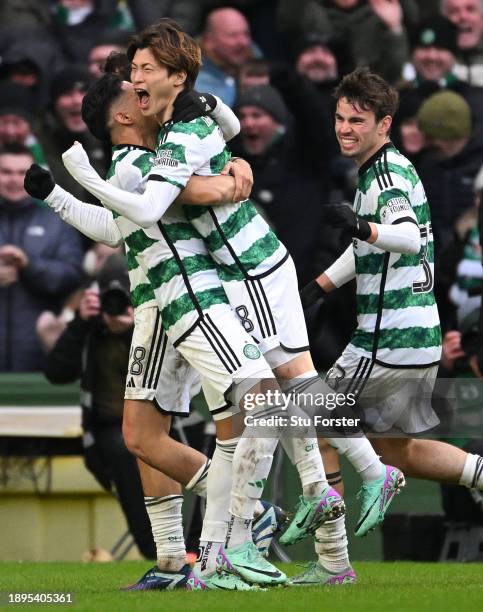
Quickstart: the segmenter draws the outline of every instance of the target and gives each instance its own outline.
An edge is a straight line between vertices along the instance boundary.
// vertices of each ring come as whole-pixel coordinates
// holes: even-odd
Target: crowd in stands
[[[79,289],[89,286],[101,249],[78,234],[41,203],[30,198],[23,189],[23,175],[33,161],[51,170],[57,182],[84,201],[94,201],[65,171],[60,156],[76,140],[82,143],[99,174],[106,175],[111,152],[89,133],[81,117],[82,99],[90,82],[100,75],[109,53],[124,50],[130,34],[163,17],[172,17],[201,42],[204,62],[195,89],[214,93],[233,108],[241,120],[241,134],[230,144],[233,153],[248,160],[254,172],[253,200],[276,230],[295,260],[301,287],[327,266],[344,250],[350,238],[324,225],[323,204],[352,201],[357,172],[353,162],[340,156],[333,128],[334,103],[330,93],[342,77],[358,65],[369,65],[400,90],[400,108],[391,134],[395,145],[412,161],[423,181],[431,208],[437,270],[436,290],[444,334],[446,359],[469,357],[461,347],[462,302],[472,298],[470,311],[479,308],[482,267],[465,265],[469,258],[481,262],[477,216],[483,162],[483,9],[481,0],[235,0],[228,3],[214,0],[4,0],[0,7],[0,371],[39,371],[45,369],[45,354],[79,306]],[[332,294],[323,312],[311,313],[309,331],[319,368],[328,368],[345,345],[355,324],[354,292],[350,286]],[[473,370],[478,373],[478,360],[472,360]]]

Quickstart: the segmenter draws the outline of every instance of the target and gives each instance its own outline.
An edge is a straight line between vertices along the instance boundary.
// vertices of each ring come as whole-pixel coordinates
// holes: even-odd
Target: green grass
[[[153,610],[193,612],[232,611],[266,612],[291,610],[339,612],[377,611],[392,612],[406,611],[467,612],[483,610],[483,564],[380,563],[364,562],[354,564],[359,578],[357,585],[326,588],[275,588],[267,592],[255,593],[201,592],[152,592],[124,593],[117,589],[134,581],[149,567],[145,562],[122,562],[103,564],[60,563],[0,563],[0,591],[33,592],[74,592],[75,601],[73,605],[9,605],[2,609],[40,610],[44,609],[105,612],[149,612]],[[301,568],[294,564],[283,566],[288,575],[297,573]]]

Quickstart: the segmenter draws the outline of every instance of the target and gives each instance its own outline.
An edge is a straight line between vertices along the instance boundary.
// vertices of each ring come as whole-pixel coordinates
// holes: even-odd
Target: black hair
[[[110,133],[107,124],[108,114],[112,104],[122,93],[122,79],[115,74],[110,73],[104,75],[93,83],[87,91],[83,99],[82,106],[82,117],[90,132],[97,138],[102,141],[110,142]]]
[[[107,74],[110,73],[115,74],[125,81],[130,81],[131,63],[127,57],[126,53],[112,51],[109,55],[106,60],[103,68],[103,72]]]
[[[10,142],[12,143],[7,143],[0,147],[0,155],[29,155],[33,159],[34,157],[32,151],[25,145],[21,143],[15,142]]]

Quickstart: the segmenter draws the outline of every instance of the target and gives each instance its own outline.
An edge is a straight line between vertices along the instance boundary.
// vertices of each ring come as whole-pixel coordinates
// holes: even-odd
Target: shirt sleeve
[[[122,236],[118,227],[113,218],[112,212],[102,207],[80,201],[57,184],[45,201],[54,211],[58,213],[61,219],[78,230],[83,234],[94,241],[102,243],[112,247],[118,246],[122,241]]]
[[[338,259],[325,271],[326,275],[335,286],[339,287],[355,278],[355,261],[352,242]]]

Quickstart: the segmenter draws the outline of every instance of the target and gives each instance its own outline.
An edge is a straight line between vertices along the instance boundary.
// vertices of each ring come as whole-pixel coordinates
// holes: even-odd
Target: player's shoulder
[[[406,191],[409,191],[417,185],[420,181],[412,162],[399,152],[391,143],[389,143],[380,149],[369,161],[361,178],[362,190],[367,191],[370,189],[378,192],[395,188],[402,188]]]
[[[145,147],[130,145],[122,145],[118,147],[114,147],[113,151],[111,164],[106,179],[117,183],[123,188],[131,191],[136,189],[139,183],[150,171],[155,159],[155,152]]]
[[[210,136],[219,133],[218,124],[210,117],[206,116],[202,116],[187,122],[176,122],[170,128],[168,137],[179,138],[203,140]]]

